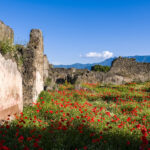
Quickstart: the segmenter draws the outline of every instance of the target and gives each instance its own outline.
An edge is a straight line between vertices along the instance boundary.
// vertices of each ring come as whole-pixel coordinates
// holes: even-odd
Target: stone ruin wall
[[[21,112],[23,109],[23,100],[22,83],[22,79],[21,74],[18,70],[17,68],[17,64],[11,60],[9,59],[5,59],[0,53],[0,86],[0,120],[5,119],[7,119],[8,115],[13,115],[13,114]]]
[[[142,82],[149,81],[150,79],[150,63],[139,63],[134,60],[136,59],[130,58],[124,58],[120,57],[113,61],[110,71],[106,73],[101,72],[97,72],[91,71],[84,69],[79,69],[71,68],[73,69],[55,68],[49,68],[49,77],[53,79],[54,83],[53,83],[49,86],[53,87],[53,85],[58,84],[64,83],[66,81],[72,83],[78,84],[78,85],[82,83],[94,83],[113,84],[122,84],[130,82]]]
[[[0,94],[0,120],[7,119],[8,115],[10,115],[18,113],[22,111],[23,109],[23,98],[22,83],[22,79],[21,74],[18,70],[16,62],[14,62],[14,60],[4,57],[0,54]],[[4,23],[0,21],[0,41],[3,41],[10,40],[12,43],[14,39],[14,34],[12,29],[4,24]]]
[[[49,78],[51,79],[51,83],[49,85],[46,89],[50,89],[48,90],[54,89],[52,88],[56,86],[56,85],[65,83],[67,81],[68,83],[75,84],[80,84],[86,82],[91,83],[100,82],[102,81],[103,73],[93,72],[86,69],[82,69],[68,68],[70,69],[62,68],[52,68],[50,64],[49,68],[48,77]]]
[[[106,73],[100,72],[95,72],[91,71],[84,77],[83,76],[79,77],[79,80],[84,79],[82,81],[86,82],[91,81],[89,82],[95,81],[93,82],[98,82],[106,84],[118,84],[116,85],[132,82],[142,82],[149,81],[150,79],[150,63],[142,63],[136,62],[136,60],[132,58],[124,58],[120,57],[116,59],[112,62],[112,65],[110,71]],[[85,76],[85,74],[83,75]]]
[[[42,32],[39,30],[31,30],[30,37],[29,48],[31,44],[33,48],[34,46],[35,55],[34,64],[36,69],[35,76],[36,77],[34,82],[33,95],[33,101],[36,102],[39,94],[40,94],[41,91],[43,91],[44,84],[43,80],[44,68],[44,56],[43,39]]]
[[[132,58],[124,58],[120,57],[118,58],[112,62],[112,65],[110,71],[104,75],[103,80],[104,83],[118,84],[122,84],[132,82],[142,82],[149,81],[150,79],[150,63],[142,63],[136,62],[136,60]]]
[[[27,47],[22,47],[22,49],[23,65],[21,69],[19,67],[15,61],[11,56],[9,58],[9,54],[2,56],[0,53],[0,70],[1,68],[0,77],[0,86],[1,84],[0,91],[0,120],[7,119],[5,118],[9,115],[18,113],[23,111],[23,106],[30,105],[37,100],[38,96],[43,89],[44,85],[43,79],[44,69],[44,65],[43,44],[43,38],[42,33],[40,30],[34,29],[30,31],[30,40]],[[11,40],[13,41],[14,37],[13,36],[13,30],[11,29],[7,26],[0,22],[0,41]]]
[[[30,31],[30,40],[26,49],[24,50],[23,55],[24,62],[23,81],[23,89],[24,95],[23,93],[24,99],[24,105],[29,105],[36,101],[38,97],[38,95],[43,89],[44,85],[43,78],[44,64],[43,47],[43,40],[42,33],[40,30],[34,29]]]
[[[6,26],[1,20],[0,22],[0,41],[11,40],[13,43],[14,39],[14,33],[12,29],[8,26]]]
[[[135,62],[137,61],[133,58],[124,58],[120,57],[116,59],[112,62],[112,66],[110,72],[113,73],[123,76],[138,77],[138,75],[139,75],[143,74],[142,75],[146,74],[150,72],[150,63],[143,63]]]

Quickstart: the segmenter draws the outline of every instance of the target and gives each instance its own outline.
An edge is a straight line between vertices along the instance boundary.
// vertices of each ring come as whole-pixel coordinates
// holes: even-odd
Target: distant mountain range
[[[77,63],[70,65],[54,65],[54,68],[71,68],[82,69],[86,69],[91,70],[91,67],[98,64],[100,65],[107,66],[111,66],[112,61],[118,57],[112,57],[114,58],[110,58],[98,63],[86,64]],[[127,56],[124,58],[135,58],[137,62],[143,62],[150,63],[150,56]]]

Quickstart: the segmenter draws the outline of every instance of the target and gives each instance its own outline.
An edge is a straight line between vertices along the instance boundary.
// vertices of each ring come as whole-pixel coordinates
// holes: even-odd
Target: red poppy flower
[[[18,139],[19,142],[22,142],[24,139],[25,138],[21,135]]]
[[[127,121],[128,123],[131,119],[129,116],[127,119]]]
[[[127,145],[130,145],[130,141],[127,141]]]
[[[49,111],[52,115],[53,111],[52,110]]]

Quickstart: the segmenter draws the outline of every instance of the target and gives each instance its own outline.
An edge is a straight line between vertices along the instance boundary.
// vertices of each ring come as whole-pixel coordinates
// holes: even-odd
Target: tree
[[[91,67],[91,70],[94,71],[104,72],[108,72],[110,69],[110,67],[109,66],[95,65]]]

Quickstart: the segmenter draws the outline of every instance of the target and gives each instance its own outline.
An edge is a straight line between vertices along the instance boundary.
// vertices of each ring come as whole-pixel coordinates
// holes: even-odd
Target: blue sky
[[[99,62],[107,58],[114,56],[121,56],[144,55],[150,55],[150,0],[0,0],[0,19],[6,24],[13,28],[15,35],[15,42],[23,44],[28,42],[30,30],[33,28],[38,28],[42,30],[44,39],[44,51],[47,55],[50,63],[57,64],[70,64],[78,62],[81,63],[90,63]]]

